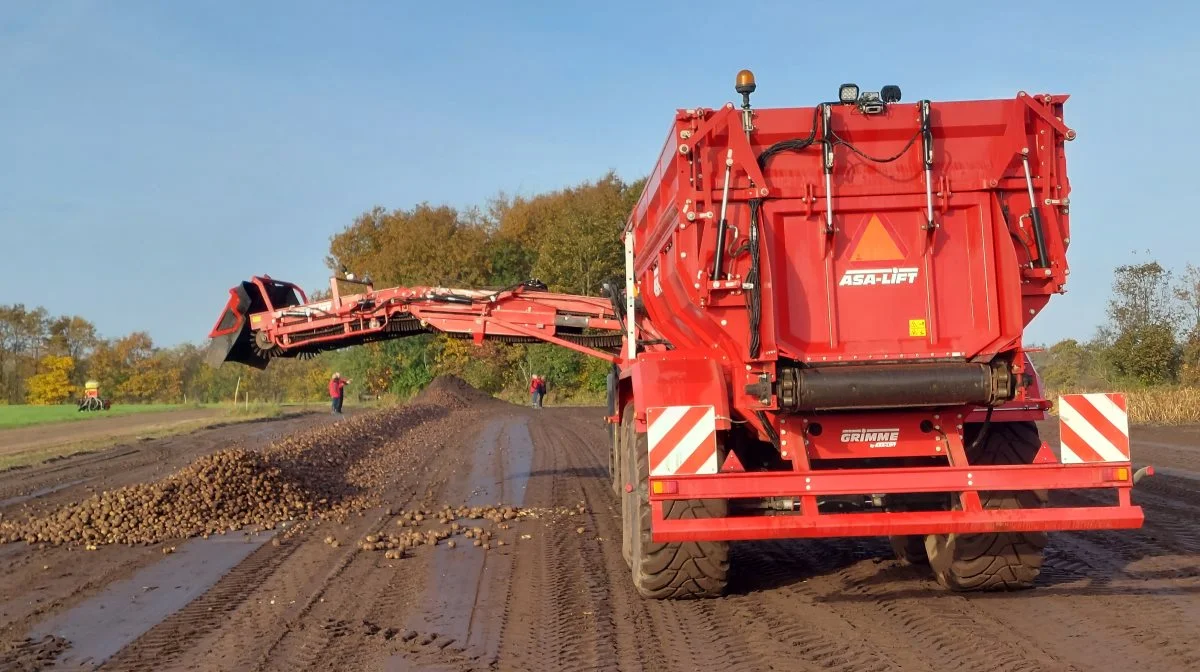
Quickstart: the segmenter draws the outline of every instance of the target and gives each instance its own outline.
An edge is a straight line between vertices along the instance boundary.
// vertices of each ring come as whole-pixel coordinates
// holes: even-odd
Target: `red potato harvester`
[[[623,502],[623,550],[639,593],[654,599],[720,595],[730,575],[728,542],[753,539],[888,536],[901,560],[930,566],[940,583],[953,590],[1030,588],[1040,571],[1046,531],[1138,528],[1144,513],[1130,502],[1133,484],[1152,470],[1131,468],[1125,398],[1119,394],[1065,395],[1059,401],[1061,444],[1056,451],[1040,439],[1037,424],[1051,408],[1022,341],[1024,328],[1068,282],[1069,193],[1064,145],[1076,135],[1063,121],[1066,95],[1028,95],[982,101],[902,103],[898,86],[868,93],[844,84],[836,101],[803,108],[753,109],[754,75],[742,70],[735,83],[742,105],[678,110],[656,165],[623,231],[626,277],[597,297],[554,294],[536,281],[494,291],[424,287],[379,289],[356,279],[362,293],[342,295],[311,303],[297,286],[262,276],[236,286],[211,336],[211,359],[265,367],[272,357],[302,356],[372,341],[432,332],[483,341],[549,342],[612,362],[608,404],[612,487]],[[1050,506],[1048,490],[1103,489],[1115,493],[1107,505]]]

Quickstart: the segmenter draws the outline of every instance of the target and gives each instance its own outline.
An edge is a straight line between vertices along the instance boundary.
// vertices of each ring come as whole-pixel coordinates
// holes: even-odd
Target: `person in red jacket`
[[[344,398],[344,387],[353,381],[349,379],[342,379],[339,372],[332,375],[329,385],[329,393],[331,398],[332,410],[333,414],[342,415],[342,406]]]
[[[530,386],[529,390],[531,395],[531,403],[534,408],[541,408],[541,400],[544,389],[544,385],[541,378],[537,374],[533,374],[531,378]]]

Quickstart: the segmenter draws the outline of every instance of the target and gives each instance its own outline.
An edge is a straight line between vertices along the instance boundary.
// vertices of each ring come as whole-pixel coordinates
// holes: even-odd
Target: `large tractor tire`
[[[896,556],[903,564],[916,565],[929,565],[929,560],[925,546],[926,536],[909,535],[907,536],[890,536],[889,540]]]
[[[641,596],[653,599],[680,599],[716,597],[722,594],[727,586],[729,571],[729,544],[725,542],[692,542],[658,543],[651,540],[652,511],[649,500],[647,436],[636,432],[633,405],[629,404],[623,409],[621,429],[624,471],[633,487],[623,497],[624,546],[628,545],[627,560],[630,564],[635,587]],[[687,519],[721,517],[726,516],[727,504],[724,500],[678,500],[664,503],[664,513],[666,518]]]
[[[929,535],[926,539],[926,550],[931,568],[940,584],[954,591],[1014,590],[1032,588],[1040,572],[1048,535],[1038,532],[1008,532],[1004,533]],[[1033,422],[994,423],[978,447],[970,448],[980,430],[979,426],[968,426],[964,438],[966,445],[968,462],[973,465],[1012,464],[1030,464],[1040,445],[1037,427]],[[1038,491],[998,491],[979,493],[984,509],[1042,508],[1047,501],[1046,493]]]

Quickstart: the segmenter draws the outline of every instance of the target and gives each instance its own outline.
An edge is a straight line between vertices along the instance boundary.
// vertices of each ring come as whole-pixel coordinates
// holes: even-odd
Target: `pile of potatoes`
[[[340,520],[377,503],[378,485],[396,475],[396,455],[427,439],[422,428],[409,432],[440,412],[435,408],[422,406],[397,408],[366,414],[283,437],[259,452],[234,447],[199,458],[186,467],[158,482],[132,485],[102,492],[49,513],[18,519],[0,519],[0,543],[15,542],[82,545],[90,549],[104,544],[154,544],[166,540],[225,533],[253,525],[267,530],[284,521],[318,518]]]

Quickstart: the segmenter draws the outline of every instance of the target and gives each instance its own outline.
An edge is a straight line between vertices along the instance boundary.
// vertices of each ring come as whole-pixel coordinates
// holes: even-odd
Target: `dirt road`
[[[485,401],[426,415],[418,425],[379,441],[393,465],[382,475],[379,504],[342,520],[300,522],[256,534],[235,533],[177,543],[169,556],[153,547],[108,546],[92,551],[0,545],[0,669],[41,669],[57,659],[57,668],[123,670],[427,670],[1017,670],[1200,670],[1200,463],[1199,430],[1151,429],[1134,432],[1136,461],[1166,468],[1166,474],[1143,482],[1134,498],[1147,508],[1148,525],[1138,532],[1054,534],[1039,589],[1016,594],[963,596],[944,592],[920,571],[897,564],[884,540],[787,541],[736,545],[733,559],[736,579],[727,598],[697,602],[646,602],[634,594],[620,550],[619,505],[606,483],[606,434],[598,411],[586,409],[529,409]],[[320,416],[144,443],[125,455],[89,456],[0,477],[0,513],[49,510],[99,489],[154,479],[237,437],[259,447],[274,433],[302,430],[331,420]],[[524,508],[525,516],[501,522],[459,519],[466,528],[481,527],[481,536],[458,535],[409,549],[397,560],[360,544],[410,530],[444,529],[442,507],[484,507],[497,504]],[[395,523],[422,509],[424,522]]]
[[[64,444],[75,444],[106,439],[131,437],[149,428],[168,428],[219,416],[224,411],[214,408],[194,408],[93,418],[83,422],[63,422],[0,430],[0,455],[29,451]]]

